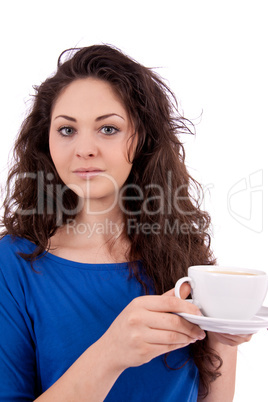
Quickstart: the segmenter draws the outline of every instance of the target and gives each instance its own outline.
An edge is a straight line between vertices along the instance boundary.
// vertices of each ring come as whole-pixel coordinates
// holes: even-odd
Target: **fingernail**
[[[205,338],[206,337],[206,333],[204,332],[200,333],[200,335],[198,337],[199,340],[201,340]]]
[[[189,343],[196,343],[194,342],[198,341],[198,339],[194,339]]]

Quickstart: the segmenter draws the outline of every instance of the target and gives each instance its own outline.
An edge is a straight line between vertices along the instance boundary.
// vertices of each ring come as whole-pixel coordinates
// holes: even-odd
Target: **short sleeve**
[[[25,306],[23,294],[23,289],[20,288],[16,280],[11,276],[5,277],[3,272],[0,268],[0,401],[24,401],[22,402],[33,401],[36,397],[36,369],[35,346],[29,328],[29,316],[27,319],[27,311],[25,311]]]

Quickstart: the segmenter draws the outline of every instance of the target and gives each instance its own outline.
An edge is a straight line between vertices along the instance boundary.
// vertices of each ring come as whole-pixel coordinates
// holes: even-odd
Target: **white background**
[[[66,48],[103,43],[113,44],[143,64],[149,67],[158,67],[157,71],[165,78],[175,93],[185,116],[196,124],[196,137],[183,137],[187,152],[187,164],[194,177],[201,181],[205,188],[204,206],[211,213],[213,221],[213,232],[212,245],[220,264],[260,268],[268,272],[267,249],[267,144],[268,68],[267,45],[268,38],[267,1],[248,1],[171,0],[101,1],[48,1],[44,2],[15,0],[1,7],[1,58],[0,71],[1,93],[1,143],[0,172],[1,183],[4,187],[7,168],[7,160],[16,134],[29,106],[30,94],[33,94],[32,85],[37,85],[55,70],[58,55]],[[253,337],[250,343],[240,346],[239,351],[235,402],[268,401],[268,331],[262,330]],[[268,306],[267,298],[264,305]]]

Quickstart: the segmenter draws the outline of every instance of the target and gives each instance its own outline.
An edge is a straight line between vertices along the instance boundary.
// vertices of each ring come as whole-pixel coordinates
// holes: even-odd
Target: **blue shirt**
[[[32,401],[56,382],[83,352],[103,335],[113,321],[132,299],[144,294],[142,287],[135,278],[129,279],[129,270],[128,263],[108,264],[89,264],[70,261],[48,253],[37,261],[34,266],[36,273],[31,268],[30,263],[18,255],[19,251],[27,253],[34,251],[35,245],[26,239],[19,238],[13,239],[6,235],[0,242],[0,401]],[[171,370],[164,364],[164,356],[160,356],[141,366],[127,369],[121,374],[104,401],[124,402],[159,401],[167,402],[171,401],[190,402],[197,400],[199,377],[197,368],[189,355],[189,346],[172,352],[167,359],[169,367],[183,367],[177,370]]]

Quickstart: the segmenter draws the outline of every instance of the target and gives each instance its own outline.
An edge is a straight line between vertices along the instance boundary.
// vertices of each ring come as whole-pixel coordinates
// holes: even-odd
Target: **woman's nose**
[[[94,138],[94,134],[91,134],[87,132],[83,134],[81,133],[78,139],[77,138],[76,151],[76,156],[82,158],[88,158],[96,156],[98,152],[98,147],[96,142],[96,138]]]

